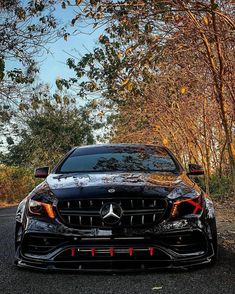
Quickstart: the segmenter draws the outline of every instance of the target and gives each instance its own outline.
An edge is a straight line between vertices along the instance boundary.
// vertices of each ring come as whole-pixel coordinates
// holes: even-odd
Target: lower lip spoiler
[[[108,272],[112,273],[115,272],[119,273],[132,272],[140,272],[144,270],[150,271],[163,270],[171,270],[176,269],[187,270],[191,268],[196,268],[194,267],[210,264],[212,255],[208,257],[200,259],[193,261],[186,261],[180,260],[176,263],[173,261],[167,262],[166,264],[162,265],[155,264],[150,267],[144,265],[144,263],[141,264],[141,267],[135,267],[135,265],[132,267],[126,265],[126,267],[118,268],[114,267],[117,262],[112,262],[112,268],[108,268],[104,265],[103,269],[94,267],[90,268],[83,267],[84,262],[76,262],[77,268],[74,267],[74,263],[68,262],[66,263],[66,267],[62,267],[58,266],[59,262],[49,262],[45,263],[41,262],[32,262],[20,260],[15,261],[16,265],[21,268],[35,270],[39,271],[43,271],[53,272],[51,271],[60,272],[89,272],[93,273],[98,272],[98,273],[103,272]]]

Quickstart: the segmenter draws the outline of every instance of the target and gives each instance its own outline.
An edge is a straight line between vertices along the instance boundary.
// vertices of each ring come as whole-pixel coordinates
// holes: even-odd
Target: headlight
[[[203,209],[202,204],[202,196],[197,194],[193,197],[176,199],[173,203],[171,211],[171,217],[173,218],[177,218],[188,215],[199,215],[201,214]]]
[[[30,199],[28,205],[29,214],[34,215],[42,216],[52,218],[50,219],[54,219],[55,217],[54,209],[53,208],[52,204],[40,202],[32,199]]]
[[[44,181],[35,188],[30,194],[30,198],[28,204],[28,211],[30,215],[35,215],[44,217],[48,217],[52,219],[56,218],[55,217],[54,207],[56,204],[57,199],[56,199],[55,195],[51,192],[49,185]]]

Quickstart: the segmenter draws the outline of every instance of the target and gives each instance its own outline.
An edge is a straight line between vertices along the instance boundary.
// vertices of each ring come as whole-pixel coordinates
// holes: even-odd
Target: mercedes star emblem
[[[115,193],[115,189],[113,188],[111,188],[107,190],[109,191],[107,192],[111,193]]]
[[[110,225],[118,223],[120,219],[121,218],[123,213],[122,208],[118,205],[120,204],[114,203],[105,203],[102,207],[100,213],[101,217],[105,223],[110,224]]]

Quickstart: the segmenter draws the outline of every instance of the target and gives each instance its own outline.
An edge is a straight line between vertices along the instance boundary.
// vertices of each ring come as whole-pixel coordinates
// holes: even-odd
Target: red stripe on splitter
[[[71,256],[74,257],[75,255],[75,248],[71,248]]]
[[[132,256],[133,254],[133,248],[131,246],[129,249],[129,255]]]
[[[114,249],[111,247],[109,251],[110,252],[110,256],[113,257],[114,253]]]

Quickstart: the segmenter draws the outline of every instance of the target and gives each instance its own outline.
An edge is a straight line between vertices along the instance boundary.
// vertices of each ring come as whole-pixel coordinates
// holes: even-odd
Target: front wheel
[[[216,222],[215,218],[209,222],[210,229],[211,233],[212,240],[211,240],[214,252],[214,255],[211,260],[211,264],[215,264],[216,260],[217,262],[218,253],[218,249],[217,232]]]

